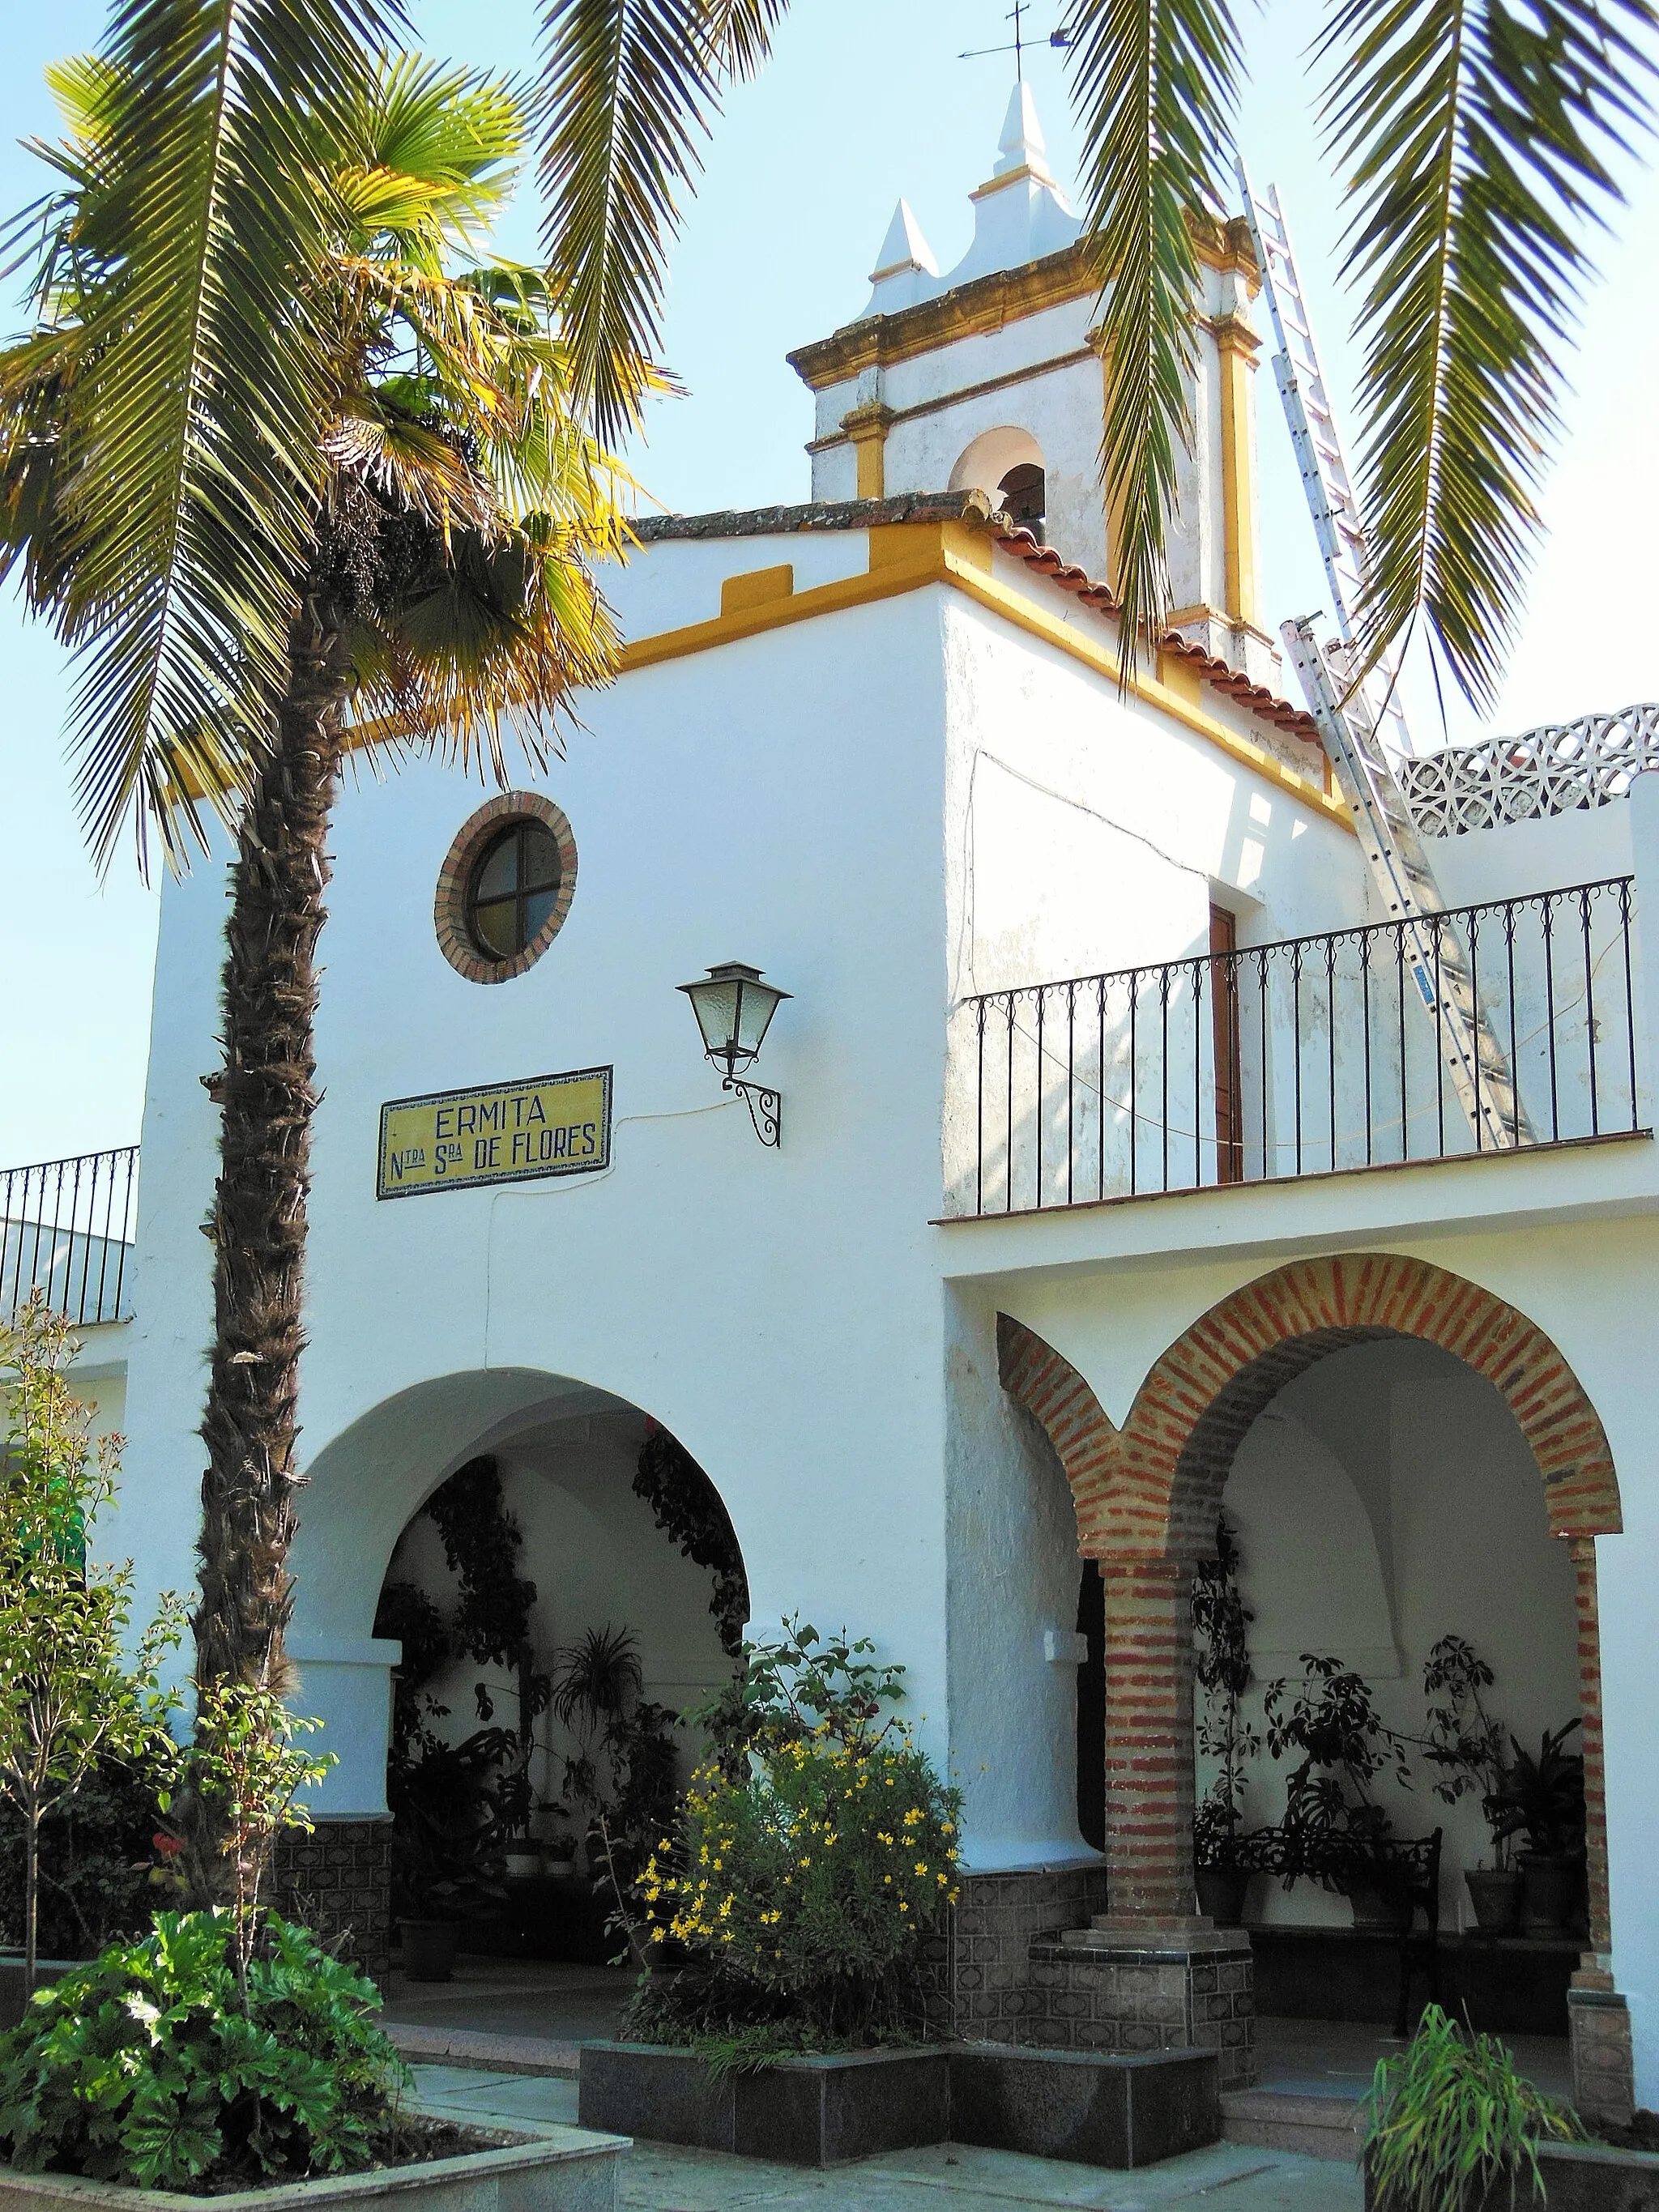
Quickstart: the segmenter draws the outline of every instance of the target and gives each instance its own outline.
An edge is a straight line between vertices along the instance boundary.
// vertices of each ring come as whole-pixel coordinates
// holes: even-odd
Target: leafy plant
[[[147,2188],[200,2192],[367,2167],[410,2077],[374,2018],[382,2000],[370,1981],[322,1950],[308,1933],[271,1917],[243,1977],[230,1918],[222,1911],[161,1915],[142,1942],[116,1946],[36,1996],[21,2025],[0,2037],[0,2136],[12,2166],[27,2173],[49,2169]]]
[[[1261,1734],[1243,1720],[1240,1698],[1254,1678],[1248,1647],[1248,1626],[1254,1615],[1243,1605],[1237,1578],[1241,1560],[1234,1529],[1223,1514],[1218,1516],[1215,1556],[1196,1563],[1191,1604],[1194,1634],[1194,1674],[1206,1702],[1195,1731],[1198,1749],[1219,1761],[1218,1771],[1194,1812],[1194,1838],[1196,1862],[1204,1867],[1237,1863],[1239,1832],[1243,1820],[1246,1763],[1261,1749]]]
[[[477,1731],[456,1746],[428,1735],[414,1757],[388,1766],[387,1795],[393,1817],[392,1841],[394,1908],[406,1918],[462,1920],[506,1895],[496,1877],[506,1838],[522,1824],[522,1808],[517,1795],[520,1747],[512,1732],[492,1726]]]
[[[658,1525],[693,1563],[710,1570],[714,1580],[708,1607],[716,1621],[722,1648],[732,1659],[739,1658],[750,1606],[748,1585],[739,1547],[725,1506],[710,1479],[669,1431],[653,1421],[640,1450],[632,1488],[651,1508]]]
[[[1581,1753],[1565,1751],[1565,1739],[1582,1725],[1577,1716],[1553,1733],[1544,1732],[1536,1759],[1513,1736],[1510,1740],[1513,1756],[1491,1802],[1494,1833],[1507,1837],[1524,1832],[1528,1850],[1541,1858],[1583,1859],[1585,1850],[1584,1761]]]
[[[288,1828],[310,1833],[315,1824],[300,1794],[322,1782],[337,1760],[332,1753],[314,1756],[295,1747],[295,1739],[319,1732],[321,1721],[293,1714],[268,1681],[218,1681],[198,1686],[197,1723],[193,1742],[179,1763],[182,1783],[179,1800],[204,1804],[210,1814],[206,1833],[217,1838],[228,1869],[228,1923],[239,1990],[246,2010],[248,1967],[262,1922],[258,1897],[278,1835]],[[184,1847],[202,1832],[196,1821],[174,1820]],[[164,1789],[157,1800],[164,1818],[176,1811],[174,1792]]]
[[[1476,2212],[1505,2181],[1512,2200],[1517,2182],[1529,2179],[1534,2198],[1545,2194],[1535,2150],[1540,2141],[1583,2141],[1587,2133],[1571,2109],[1545,2095],[1517,2072],[1510,2051],[1497,2037],[1467,2034],[1437,2005],[1430,2004],[1407,2051],[1380,2062],[1366,2102],[1364,2159],[1370,2172],[1376,2212]]]
[[[143,1767],[171,1759],[173,1748],[167,1722],[179,1698],[160,1686],[159,1667],[181,1639],[185,1616],[177,1599],[164,1594],[155,1619],[128,1652],[133,1581],[132,1565],[105,1566],[88,1558],[88,1538],[98,1511],[112,1501],[120,1439],[108,1437],[94,1450],[89,1438],[90,1410],[70,1395],[64,1370],[76,1347],[67,1321],[52,1311],[37,1290],[10,1324],[0,1324],[0,1379],[6,1380],[7,1425],[0,1455],[0,1794],[18,1815],[22,1826],[24,1994],[33,1992],[36,1975],[41,1823],[113,1758]]]
[[[941,1911],[956,1899],[960,1803],[887,1706],[903,1695],[902,1667],[872,1663],[869,1641],[825,1638],[797,1618],[786,1621],[784,1639],[746,1647],[743,1694],[735,1712],[722,1698],[690,1718],[724,1714],[727,1741],[695,1774],[677,1838],[665,1836],[642,1875],[640,1890],[658,1932],[688,1948],[726,2008],[723,2025],[705,1998],[697,2046],[759,2024],[787,2021],[819,2038],[843,2043],[904,2033],[911,2023],[904,1973]]]
[[[537,1585],[517,1571],[523,1534],[506,1507],[497,1461],[485,1454],[465,1462],[434,1492],[422,1510],[437,1528],[448,1565],[459,1579],[459,1603],[449,1628],[453,1644],[478,1662],[515,1666],[528,1638],[531,1612],[537,1600]]]
[[[90,1957],[114,1941],[136,1938],[148,1929],[155,1902],[154,1884],[157,1875],[155,1838],[160,1824],[156,1780],[106,1755],[76,1792],[43,1817],[39,1835],[38,1939],[40,1955],[61,1960]],[[25,1832],[21,1816],[8,1804],[0,1814],[0,1935],[21,1950],[24,1936]]]
[[[1428,1654],[1424,1670],[1424,1691],[1429,1701],[1426,1734],[1417,1742],[1427,1759],[1441,1770],[1433,1791],[1444,1803],[1454,1804],[1470,1791],[1478,1791],[1492,1833],[1495,1866],[1507,1867],[1509,1828],[1504,1826],[1494,1808],[1506,1775],[1504,1725],[1487,1713],[1480,1692],[1494,1685],[1492,1670],[1464,1638],[1449,1634],[1438,1640]]]
[[[1366,1682],[1334,1657],[1303,1653],[1304,1680],[1296,1686],[1283,1678],[1270,1684],[1263,1694],[1268,1749],[1275,1759],[1298,1753],[1300,1760],[1286,1778],[1286,1808],[1280,1832],[1287,1865],[1286,1887],[1304,1873],[1334,1889],[1364,1862],[1368,1849],[1389,1838],[1391,1823],[1370,1790],[1377,1776],[1390,1767],[1400,1785],[1411,1787],[1406,1738],[1381,1719]]]
[[[744,1642],[738,1671],[730,1684],[684,1715],[688,1725],[700,1726],[708,1734],[720,1762],[735,1778],[750,1750],[772,1749],[809,1739],[823,1726],[845,1743],[867,1743],[884,1708],[904,1698],[902,1665],[878,1665],[868,1656],[876,1648],[870,1639],[825,1638],[798,1615],[784,1618],[782,1638]]]

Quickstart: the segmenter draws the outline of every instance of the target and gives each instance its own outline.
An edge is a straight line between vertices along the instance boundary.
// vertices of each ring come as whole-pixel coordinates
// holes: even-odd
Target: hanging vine
[[[729,1517],[712,1481],[669,1431],[652,1420],[640,1452],[632,1488],[650,1507],[659,1528],[679,1546],[682,1555],[711,1571],[715,1581],[709,1604],[723,1650],[732,1660],[739,1659],[750,1610],[749,1589],[741,1553]]]
[[[1194,1844],[1200,1864],[1224,1864],[1237,1842],[1244,1812],[1245,1765],[1261,1747],[1258,1733],[1243,1721],[1240,1700],[1254,1678],[1248,1645],[1248,1627],[1254,1616],[1243,1604],[1238,1579],[1241,1559],[1236,1532],[1224,1514],[1218,1515],[1215,1555],[1195,1564],[1191,1598],[1196,1682],[1204,1694],[1204,1711],[1195,1733],[1199,1750],[1220,1760],[1219,1770],[1194,1814]]]

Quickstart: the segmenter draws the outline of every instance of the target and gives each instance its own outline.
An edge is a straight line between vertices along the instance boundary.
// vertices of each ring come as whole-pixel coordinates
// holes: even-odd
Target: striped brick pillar
[[[1599,1607],[1595,1537],[1582,1534],[1569,1540],[1574,1567],[1583,1753],[1584,1761],[1587,1868],[1590,1944],[1594,1953],[1606,1954],[1611,1948],[1609,1887],[1606,1826],[1606,1792],[1600,1656]]]
[[[1192,1829],[1194,1809],[1193,1667],[1190,1563],[1157,1558],[1116,1558],[1100,1561],[1104,1589],[1106,1705],[1106,1849],[1110,1917],[1115,1927],[1130,1920],[1187,1921],[1194,1914]]]

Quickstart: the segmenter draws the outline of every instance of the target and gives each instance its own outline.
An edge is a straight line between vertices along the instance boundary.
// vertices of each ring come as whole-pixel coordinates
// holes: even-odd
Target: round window
[[[531,945],[555,910],[562,872],[557,842],[541,822],[525,817],[498,832],[475,864],[465,898],[469,933],[483,957],[512,960]]]
[[[568,820],[559,808],[538,794],[509,793],[491,800],[471,818],[453,842],[439,879],[434,920],[440,946],[451,965],[470,980],[485,984],[505,981],[523,972],[547,950],[568,915],[576,884],[576,851]]]

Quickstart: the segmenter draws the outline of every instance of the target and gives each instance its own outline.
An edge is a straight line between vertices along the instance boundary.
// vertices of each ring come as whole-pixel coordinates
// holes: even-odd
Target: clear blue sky
[[[797,0],[769,72],[732,100],[675,260],[666,349],[690,397],[658,410],[637,471],[665,506],[688,511],[805,497],[810,398],[782,360],[786,350],[856,315],[895,199],[908,197],[942,265],[959,257],[971,232],[968,192],[988,175],[1012,74],[1006,61],[955,57],[1006,37],[1002,0]],[[98,885],[75,823],[62,742],[66,674],[56,646],[0,605],[0,1165],[134,1139],[140,1125],[156,903],[125,852]],[[1531,618],[1497,720],[1513,729],[1659,693],[1659,419],[1652,390],[1659,317],[1650,272],[1659,263],[1659,185],[1638,176],[1575,364],[1571,442],[1546,502],[1553,534],[1535,579]],[[1305,46],[1315,13],[1306,0],[1270,0],[1260,14],[1247,9],[1255,66],[1243,135],[1257,177],[1279,182],[1340,384],[1349,369],[1346,307],[1335,289],[1336,209],[1317,156]],[[8,10],[8,67],[0,76],[0,208],[15,208],[38,191],[40,170],[13,142],[53,127],[42,67],[98,37],[101,0],[62,0],[54,7]],[[1323,586],[1268,376],[1260,381],[1267,599],[1273,622],[1322,603]],[[420,40],[429,52],[512,69],[531,65],[532,0],[411,0]],[[1029,67],[1058,175],[1070,184],[1075,153],[1060,58],[1042,50]],[[502,239],[504,251],[533,252],[534,204],[527,192]]]

